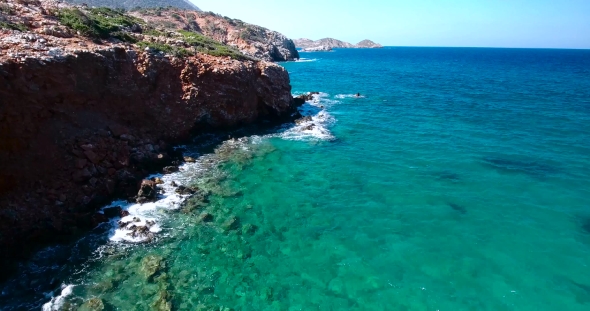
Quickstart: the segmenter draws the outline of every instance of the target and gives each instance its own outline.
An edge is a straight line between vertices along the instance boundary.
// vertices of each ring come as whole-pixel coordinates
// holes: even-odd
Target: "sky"
[[[299,0],[295,1],[275,0],[190,0],[203,10],[213,12],[278,31],[292,39],[302,38],[317,39],[330,37],[349,42],[356,43],[364,39],[369,39],[387,46],[445,46],[468,47],[513,47],[536,48],[590,48],[590,0]]]

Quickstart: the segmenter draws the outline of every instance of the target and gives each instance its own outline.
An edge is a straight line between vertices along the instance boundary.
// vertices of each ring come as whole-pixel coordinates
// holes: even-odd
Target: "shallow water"
[[[163,206],[137,214],[156,218],[161,229],[153,242],[141,245],[107,240],[115,235],[111,227],[100,228],[72,249],[61,249],[59,267],[48,268],[45,262],[23,269],[26,281],[7,283],[2,290],[3,310],[32,309],[89,308],[89,298],[97,297],[107,310],[380,310],[589,310],[590,306],[590,51],[562,50],[442,49],[432,48],[388,48],[377,50],[337,50],[332,53],[304,53],[308,61],[282,64],[289,70],[295,93],[318,90],[323,93],[304,107],[304,112],[313,115],[313,130],[285,126],[274,133],[223,142],[214,153],[187,146],[199,162],[186,166],[184,171],[167,178],[208,191],[208,202],[188,199],[183,205]],[[38,293],[25,290],[34,281]],[[40,294],[45,287],[54,290],[46,296]],[[46,253],[60,253],[60,249],[50,249]]]

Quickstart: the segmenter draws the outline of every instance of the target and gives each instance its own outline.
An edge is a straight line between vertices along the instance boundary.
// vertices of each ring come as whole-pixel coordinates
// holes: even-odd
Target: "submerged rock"
[[[140,272],[147,280],[151,280],[155,275],[161,272],[165,267],[165,263],[162,257],[154,255],[145,256],[141,262]]]
[[[168,311],[172,310],[172,305],[170,301],[167,300],[171,297],[168,296],[170,296],[168,292],[164,290],[162,290],[158,292],[156,299],[152,305],[152,310],[161,311]]]
[[[191,195],[196,193],[196,190],[191,188],[180,185],[175,191],[177,194],[186,195]]]
[[[105,309],[104,302],[100,299],[95,297],[90,299],[83,304],[82,304],[78,310],[79,311],[101,311]]]
[[[247,235],[253,235],[258,229],[257,225],[247,224],[242,227],[242,234]]]
[[[209,222],[213,221],[214,218],[212,214],[208,213],[204,213],[199,216],[199,219],[204,222]]]
[[[222,229],[227,232],[228,231],[235,230],[239,228],[240,224],[239,218],[235,216],[232,216],[221,225]]]

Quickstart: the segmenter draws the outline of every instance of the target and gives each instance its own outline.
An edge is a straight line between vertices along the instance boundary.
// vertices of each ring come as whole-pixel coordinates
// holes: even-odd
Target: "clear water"
[[[302,132],[300,128],[281,128],[271,135],[247,136],[244,140],[225,142],[213,153],[189,145],[200,163],[170,178],[211,191],[209,203],[198,205],[190,200],[182,209],[156,208],[162,231],[151,244],[133,244],[108,241],[109,227],[100,228],[72,248],[50,248],[24,268],[21,277],[2,286],[2,310],[36,309],[53,299],[45,308],[80,309],[89,310],[89,298],[99,297],[106,310],[368,310],[590,310],[590,51],[562,50],[388,48],[377,50],[338,50],[332,53],[303,53],[311,61],[282,64],[290,71],[294,93],[322,91],[317,102],[306,104],[305,112],[314,114],[316,129]],[[152,277],[146,277],[146,262],[158,267]],[[204,212],[213,215],[212,223],[200,220]],[[54,265],[47,265],[42,258],[52,258]],[[350,96],[360,91],[363,97]]]

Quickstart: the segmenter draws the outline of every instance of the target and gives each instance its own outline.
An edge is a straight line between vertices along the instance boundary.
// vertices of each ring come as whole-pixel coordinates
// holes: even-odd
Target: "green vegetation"
[[[19,24],[7,22],[0,21],[0,29],[5,29],[23,31],[21,32],[28,31],[28,28],[23,24]]]
[[[173,55],[177,57],[186,57],[194,54],[183,48],[175,47],[165,44],[142,41],[137,43],[141,48],[145,48],[148,47],[156,52],[164,52],[164,53]]]
[[[241,60],[251,59],[251,58],[243,54],[238,50],[232,47],[223,44],[219,42],[195,32],[180,30],[179,33],[183,36],[183,40],[188,44],[195,48],[199,52],[210,55],[217,56],[228,56],[234,59]]]
[[[60,10],[57,14],[59,21],[64,25],[71,28],[76,31],[80,32],[82,35],[94,38],[106,39],[110,37],[114,37],[123,41],[132,42],[136,41],[133,37],[123,31],[126,28],[131,28],[136,27],[144,21],[127,15],[122,12],[103,7],[89,9],[86,13],[76,8],[72,9],[66,9]]]

